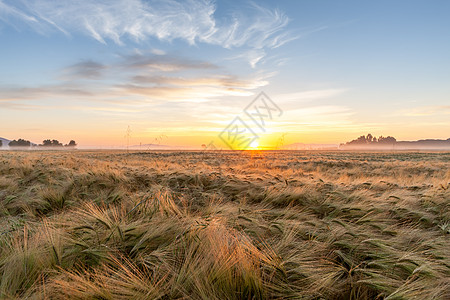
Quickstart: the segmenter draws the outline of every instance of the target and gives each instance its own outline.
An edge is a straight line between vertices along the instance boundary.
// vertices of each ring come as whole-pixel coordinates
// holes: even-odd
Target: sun
[[[250,147],[251,148],[255,149],[259,147],[259,143],[258,140],[253,140],[255,141],[251,142]]]

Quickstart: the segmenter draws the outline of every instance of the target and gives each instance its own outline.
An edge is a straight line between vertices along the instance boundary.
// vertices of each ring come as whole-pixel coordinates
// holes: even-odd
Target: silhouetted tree
[[[73,148],[77,146],[76,142],[73,140],[72,140],[68,143],[70,144],[66,144],[65,147],[72,147]]]
[[[397,143],[395,138],[391,136],[385,137],[382,136],[378,137],[378,139],[371,134],[370,133],[366,136],[362,135],[356,139],[346,143],[346,145],[356,145],[375,144],[382,144],[384,145],[389,144],[393,144]]]
[[[31,146],[31,142],[27,140],[21,139],[17,139],[19,140],[14,140],[9,143],[9,146],[12,147],[29,147]]]
[[[386,137],[380,136],[378,139],[378,143],[381,144],[392,144],[396,143],[396,139],[395,138],[390,136]]]
[[[57,140],[53,139],[54,140],[47,139],[45,140],[44,140],[42,144],[39,146],[50,147],[61,147],[64,145],[61,143]]]
[[[358,145],[362,144],[366,144],[367,142],[366,136],[363,135],[359,137],[358,138],[347,143],[348,144],[358,144]]]
[[[53,141],[52,139],[52,146],[57,147],[62,147],[63,145],[63,144],[59,142],[60,141],[54,139]]]
[[[51,146],[52,145],[52,141],[49,139],[45,140],[44,140],[42,144],[39,146],[46,146],[44,147]]]
[[[2,140],[0,140],[0,147],[2,147]]]

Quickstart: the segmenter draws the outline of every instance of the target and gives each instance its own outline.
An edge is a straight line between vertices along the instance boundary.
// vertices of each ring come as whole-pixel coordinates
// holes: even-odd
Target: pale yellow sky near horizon
[[[23,138],[39,144],[45,139],[57,139],[66,144],[73,138],[82,147],[123,147],[127,144],[126,129],[131,126],[129,145],[156,143],[172,146],[200,147],[211,142],[223,148],[219,134],[239,115],[258,136],[261,147],[277,147],[282,139],[285,145],[295,143],[340,144],[370,133],[375,136],[394,136],[397,140],[450,139],[450,43],[448,37],[450,2],[429,3],[425,1],[344,2],[332,1],[212,1],[208,0],[172,1],[115,0],[105,1],[63,1],[39,0],[28,2],[9,0],[0,0],[0,126],[0,137],[11,139]],[[245,118],[244,110],[262,90],[283,110],[262,129]]]

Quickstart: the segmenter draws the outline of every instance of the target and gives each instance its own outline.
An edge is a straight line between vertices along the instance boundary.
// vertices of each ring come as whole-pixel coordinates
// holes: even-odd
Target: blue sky
[[[265,92],[283,109],[283,115],[269,124],[270,128],[261,134],[261,143],[269,145],[285,133],[287,142],[322,143],[340,143],[369,132],[375,135],[392,135],[401,140],[450,137],[450,39],[448,32],[450,25],[450,1],[440,1],[172,1],[117,0],[101,1],[0,0],[0,109],[2,116],[0,135],[7,138],[26,138],[38,142],[49,137],[67,141],[72,138],[87,146],[123,146],[126,127],[132,127],[132,144],[149,143],[159,136],[166,136],[165,144],[194,146],[211,141],[261,91]]]

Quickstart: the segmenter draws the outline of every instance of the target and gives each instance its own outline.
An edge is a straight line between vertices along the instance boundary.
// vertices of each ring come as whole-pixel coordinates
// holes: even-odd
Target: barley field
[[[186,152],[62,151],[0,151],[0,299],[450,299],[450,153],[400,152],[254,152]]]

